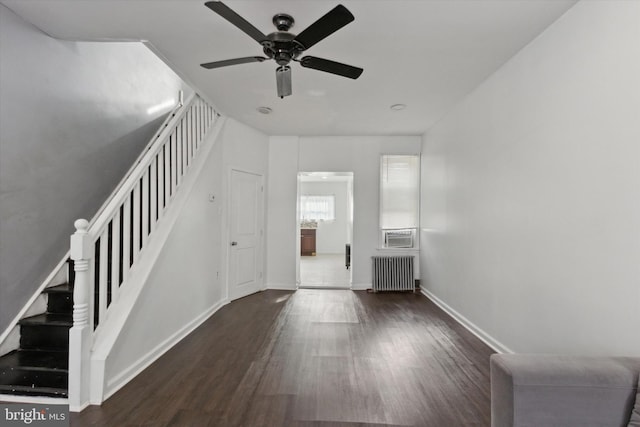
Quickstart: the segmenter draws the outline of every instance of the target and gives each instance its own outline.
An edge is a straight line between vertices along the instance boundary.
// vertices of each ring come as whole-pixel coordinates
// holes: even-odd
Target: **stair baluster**
[[[89,323],[90,313],[90,306],[89,295],[92,288],[91,271],[90,267],[93,257],[94,243],[88,232],[89,222],[84,219],[78,219],[74,224],[76,231],[71,237],[70,248],[70,255],[74,263],[75,279],[73,299],[73,325],[69,332],[69,405],[78,408],[88,402],[90,349],[92,342],[92,329]]]
[[[117,305],[122,291],[126,292],[130,273],[138,266],[160,223],[176,196],[179,186],[191,168],[207,133],[217,121],[218,113],[198,95],[194,95],[186,104],[176,107],[149,146],[91,224],[82,218],[75,222],[76,231],[71,238],[71,259],[75,261],[76,282],[74,290],[73,326],[70,331],[69,403],[73,411],[82,409],[90,400],[101,401],[104,384],[103,372],[95,367],[99,362],[92,364],[92,352],[97,344],[105,341],[105,334],[110,337],[116,336],[118,328],[104,329],[108,316]]]

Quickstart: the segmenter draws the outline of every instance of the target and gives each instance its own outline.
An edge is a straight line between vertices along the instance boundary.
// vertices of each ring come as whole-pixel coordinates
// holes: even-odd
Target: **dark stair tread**
[[[21,368],[6,368],[0,370],[0,385],[42,387],[48,387],[64,389],[68,387],[68,372],[64,371],[41,370],[37,370]]]
[[[73,287],[68,284],[69,283],[66,283],[58,285],[51,287],[45,288],[42,293],[73,293]]]
[[[25,318],[20,320],[19,323],[21,325],[25,325],[34,326],[38,325],[51,326],[73,326],[73,315],[70,313],[66,314],[56,313],[45,313],[43,314],[37,315]]]
[[[0,357],[0,369],[7,368],[41,370],[50,370],[63,372],[67,372],[68,368],[68,352],[64,351],[20,350],[16,350]]]
[[[73,286],[64,283],[44,289],[42,293],[48,295],[46,313],[28,317],[19,321],[21,328],[20,349],[11,352],[0,357],[0,394],[4,394],[64,398],[68,397],[68,329],[73,326]]]
[[[51,387],[34,387],[28,386],[6,385],[0,385],[0,394],[22,395],[51,397],[66,398],[68,394],[68,390],[67,389]]]

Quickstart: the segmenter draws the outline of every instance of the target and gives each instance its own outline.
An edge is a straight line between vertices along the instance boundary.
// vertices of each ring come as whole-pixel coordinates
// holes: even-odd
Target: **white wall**
[[[140,361],[148,360],[156,348],[186,327],[198,322],[220,306],[227,303],[227,252],[229,248],[227,234],[229,191],[228,187],[229,169],[233,167],[263,175],[267,172],[268,137],[229,118],[181,212],[136,304],[133,311],[107,359],[105,379],[109,390],[130,374]],[[209,202],[209,193],[215,196],[214,202]]]
[[[381,154],[415,154],[420,152],[421,136],[363,136],[359,137],[271,137],[269,147],[269,171],[268,192],[269,196],[267,254],[267,287],[296,289],[296,220],[296,191],[297,173],[303,171],[354,172],[354,215],[352,253],[352,281],[354,288],[371,287],[371,264],[370,257],[382,253],[378,248],[379,200],[379,158]]]
[[[270,137],[268,158],[269,168],[267,184],[267,213],[266,232],[267,236],[266,247],[266,279],[267,287],[279,289],[296,289],[296,253],[298,252],[299,238],[296,225],[298,220],[297,207],[297,184],[299,144],[298,137],[287,136],[285,137]]]
[[[422,279],[426,289],[505,349],[520,352],[543,352],[640,355],[640,138],[640,2],[609,1],[603,2],[582,1],[575,6],[487,80],[426,134],[423,149],[422,213]]]
[[[190,90],[165,64],[140,43],[82,43],[52,39],[21,19],[4,6],[0,4],[0,237],[0,332],[4,330],[68,250],[74,220],[81,217],[91,218],[106,199],[158,128],[171,106],[150,114],[148,108],[177,97],[180,89]]]
[[[324,196],[331,195],[335,196],[335,220],[329,221],[319,221],[316,233],[316,253],[321,254],[345,254],[345,246],[348,241],[348,203],[347,205],[348,190],[346,181],[339,182],[301,182],[300,187],[300,195],[319,195]]]

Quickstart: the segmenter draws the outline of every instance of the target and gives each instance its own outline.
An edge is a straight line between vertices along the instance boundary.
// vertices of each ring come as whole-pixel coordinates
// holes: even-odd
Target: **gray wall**
[[[640,2],[586,2],[578,3],[472,93],[426,134],[423,148],[422,217],[422,282],[428,290],[501,347],[517,352],[601,354],[640,356],[640,43]]]
[[[50,38],[0,4],[0,332],[4,330],[68,249],[68,241],[74,219],[81,217],[91,218],[106,199],[152,136],[172,106],[148,114],[148,108],[176,98],[179,90],[191,91],[166,65],[140,43],[93,43],[62,41]]]

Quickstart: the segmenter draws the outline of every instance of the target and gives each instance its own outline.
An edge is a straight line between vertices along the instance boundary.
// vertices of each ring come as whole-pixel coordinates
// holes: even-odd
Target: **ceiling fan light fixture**
[[[276,69],[277,90],[277,94],[281,99],[292,94],[291,69],[289,66],[281,66]]]

